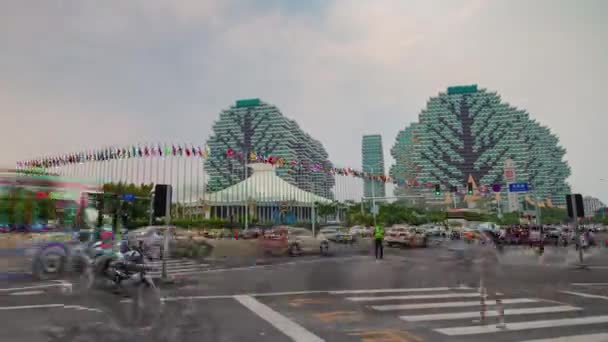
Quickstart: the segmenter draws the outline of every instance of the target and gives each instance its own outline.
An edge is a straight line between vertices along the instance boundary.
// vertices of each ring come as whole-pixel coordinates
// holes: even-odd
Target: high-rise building
[[[362,171],[374,174],[384,174],[384,164],[382,140],[381,135],[364,135],[362,139]],[[385,183],[380,181],[369,180],[365,179],[363,183],[364,188],[363,191],[365,197],[385,197]]]
[[[481,190],[495,184],[501,184],[502,194],[506,195],[507,188],[503,173],[505,160],[512,159],[514,166],[515,182],[526,182],[534,189],[535,195],[555,205],[565,205],[565,194],[569,193],[569,185],[565,182],[570,173],[570,168],[564,159],[565,149],[560,146],[558,138],[546,127],[531,119],[527,112],[502,101],[498,94],[472,85],[449,87],[446,91],[428,100],[426,107],[420,112],[418,122],[411,124],[398,134],[397,140],[391,152],[397,163],[391,167],[391,174],[401,187],[401,191],[407,189],[406,182],[424,185],[440,183],[445,191],[454,185],[462,191],[471,177]]]
[[[258,98],[252,99],[238,100],[235,105],[222,111],[213,126],[213,132],[207,142],[209,149],[209,155],[205,162],[205,169],[209,176],[207,184],[208,191],[219,191],[243,180],[251,174],[245,170],[245,161],[249,161],[251,153],[280,158],[290,161],[289,165],[276,166],[276,174],[286,181],[302,189],[327,198],[333,198],[332,189],[335,183],[334,177],[329,173],[315,170],[314,166],[319,165],[325,168],[333,167],[328,159],[328,155],[322,144],[303,131],[296,122],[285,117],[277,107],[263,102]],[[227,150],[231,150],[233,157],[227,157]]]
[[[583,199],[585,217],[594,217],[595,213],[599,210],[605,208],[606,208],[606,206],[602,201],[597,198],[590,196],[585,196]]]

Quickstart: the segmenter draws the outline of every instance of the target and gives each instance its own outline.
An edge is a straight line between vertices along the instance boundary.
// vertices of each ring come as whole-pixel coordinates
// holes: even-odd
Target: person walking
[[[377,260],[379,259],[383,259],[383,241],[385,232],[383,227],[377,224],[374,228],[375,251],[375,256]]]

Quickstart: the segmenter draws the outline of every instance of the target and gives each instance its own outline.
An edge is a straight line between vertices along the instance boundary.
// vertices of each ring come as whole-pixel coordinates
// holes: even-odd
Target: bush
[[[182,219],[176,219],[171,222],[174,226],[182,228],[203,228],[208,229],[217,228],[221,228],[227,225],[227,222],[224,220],[216,218],[206,219],[190,219],[184,218]]]

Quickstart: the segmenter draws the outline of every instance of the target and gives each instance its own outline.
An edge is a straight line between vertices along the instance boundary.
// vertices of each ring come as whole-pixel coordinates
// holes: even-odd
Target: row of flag
[[[386,183],[390,183],[404,187],[425,187],[430,188],[434,187],[437,183],[429,182],[420,183],[416,180],[412,181],[391,177],[390,175],[378,174],[356,170],[350,167],[342,168],[330,167],[326,165],[318,163],[312,163],[305,160],[289,160],[285,158],[274,156],[266,156],[252,152],[249,155],[249,162],[261,162],[271,164],[280,167],[287,167],[298,170],[307,169],[316,172],[325,172],[332,175],[351,176],[367,180],[371,180]],[[234,158],[244,162],[245,154],[241,152],[236,152],[231,148],[227,148],[225,155],[228,158]],[[491,185],[480,185],[477,187],[476,192],[481,193],[491,193]],[[467,191],[463,186],[458,192],[465,195]]]
[[[170,156],[175,156],[198,157],[205,158],[209,155],[209,151],[208,147],[180,145],[162,146],[160,144],[155,146],[135,146],[123,148],[105,148],[100,150],[66,154],[65,155],[46,157],[17,162],[18,169],[39,167],[38,168],[60,167],[65,165],[82,163],[92,161],[101,161],[123,159],[159,156],[157,157]]]
[[[45,168],[58,167],[72,164],[76,164],[93,161],[100,161],[135,158],[150,157],[177,156],[206,158],[211,154],[208,146],[179,145],[163,146],[159,144],[147,146],[133,146],[125,148],[105,148],[100,150],[74,153],[51,157],[47,157],[17,162],[17,169]],[[270,164],[280,167],[287,167],[299,170],[308,169],[315,172],[324,172],[333,175],[349,176],[386,183],[392,183],[398,186],[413,187],[434,187],[436,183],[428,182],[422,183],[396,178],[383,174],[377,174],[356,170],[350,167],[338,168],[324,164],[311,162],[304,160],[290,160],[286,158],[275,156],[267,156],[250,151],[248,158],[248,162],[261,162]],[[225,157],[245,161],[245,154],[229,147],[225,152]],[[480,185],[478,192],[488,192],[488,186]]]

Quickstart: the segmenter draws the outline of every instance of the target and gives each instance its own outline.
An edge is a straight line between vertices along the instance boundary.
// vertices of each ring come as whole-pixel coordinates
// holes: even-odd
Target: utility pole
[[[372,175],[371,185],[372,199],[372,210],[374,226],[376,226],[377,222],[376,221],[376,215],[377,209],[376,211],[375,196],[375,189],[374,182],[375,184],[373,167],[372,169],[371,167],[370,171]]]
[[[245,194],[245,220],[244,229],[247,230],[248,228],[248,222],[249,218],[248,215],[249,207],[248,188],[246,185]],[[248,176],[248,170],[247,163],[249,156],[248,154],[245,158],[244,167],[244,173],[245,175],[244,180],[244,184],[247,180]]]

